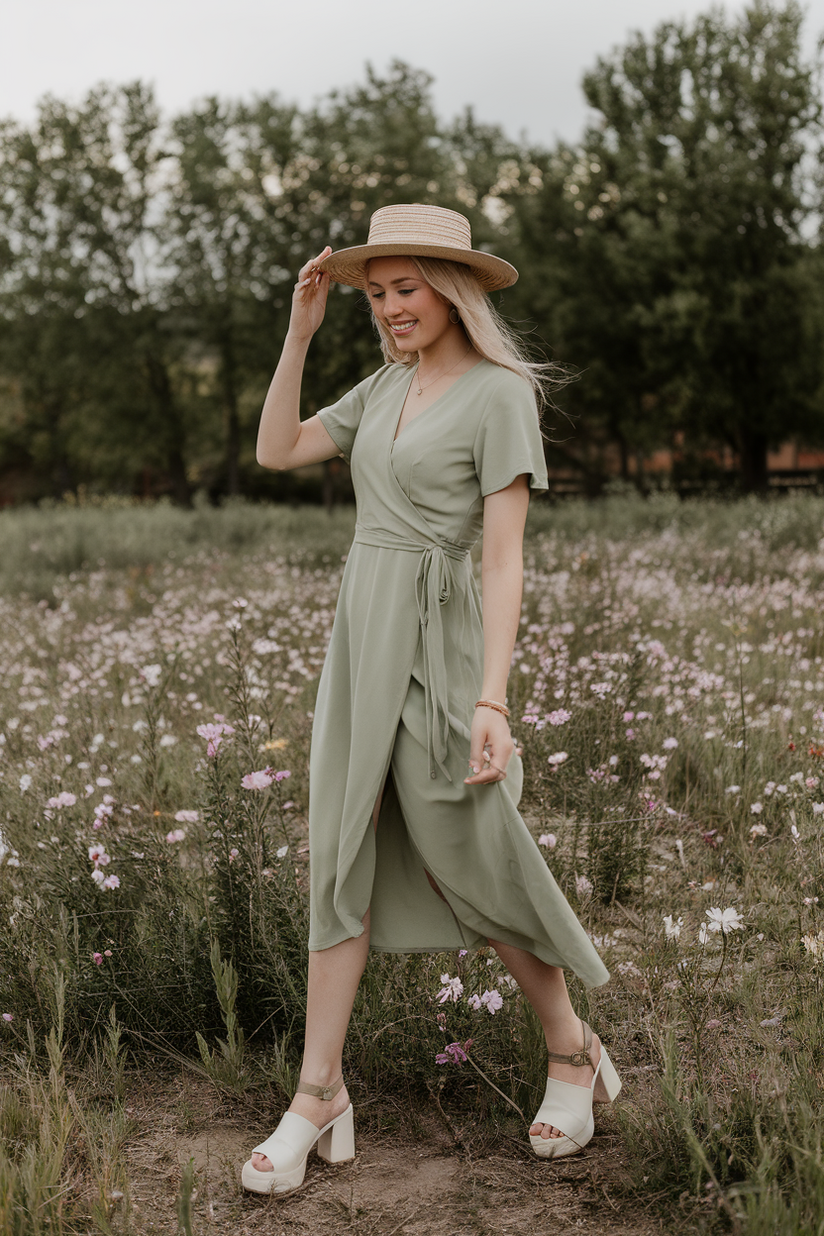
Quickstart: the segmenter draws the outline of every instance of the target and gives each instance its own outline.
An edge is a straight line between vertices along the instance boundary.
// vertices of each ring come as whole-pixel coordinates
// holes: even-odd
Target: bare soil
[[[191,1224],[193,1236],[263,1235],[268,1236],[318,1236],[323,1233],[368,1236],[509,1236],[576,1233],[616,1236],[661,1236],[670,1230],[655,1213],[653,1201],[648,1213],[627,1188],[619,1138],[608,1113],[599,1120],[599,1132],[582,1154],[553,1164],[535,1159],[525,1141],[506,1138],[491,1146],[488,1138],[476,1154],[466,1125],[456,1132],[435,1112],[419,1114],[407,1129],[384,1134],[356,1129],[357,1157],[353,1162],[332,1167],[311,1153],[302,1188],[285,1197],[261,1197],[246,1193],[240,1186],[240,1168],[255,1143],[270,1132],[254,1118],[232,1114],[208,1084],[187,1077],[144,1085],[127,1099],[127,1111],[135,1133],[126,1149],[130,1191],[114,1208],[130,1208],[130,1230],[153,1236],[178,1236],[178,1202],[184,1165],[193,1160],[195,1175]]]

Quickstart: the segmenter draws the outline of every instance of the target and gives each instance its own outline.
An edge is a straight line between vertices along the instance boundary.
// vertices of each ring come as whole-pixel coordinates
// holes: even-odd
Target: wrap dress
[[[548,487],[542,444],[532,391],[518,375],[484,360],[457,379],[446,392],[395,435],[413,372],[400,365],[386,365],[318,416],[351,468],[357,504],[356,532],[344,572],[330,643],[319,685],[311,744],[309,810],[310,854],[310,950],[321,950],[363,933],[362,918],[371,906],[371,948],[393,952],[445,951],[483,946],[490,938],[525,949],[550,964],[572,969],[588,987],[605,983],[609,974],[558,886],[517,808],[522,780],[521,760],[514,755],[505,782],[467,787],[470,726],[483,675],[482,611],[468,553],[482,532],[483,499],[525,473],[533,490]],[[384,788],[377,829],[372,828],[373,805]]]

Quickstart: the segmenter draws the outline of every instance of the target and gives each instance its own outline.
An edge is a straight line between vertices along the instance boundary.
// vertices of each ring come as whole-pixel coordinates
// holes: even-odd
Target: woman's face
[[[367,289],[372,309],[376,318],[388,327],[400,351],[420,352],[440,340],[445,333],[456,328],[449,321],[450,307],[419,274],[410,260],[404,257],[381,257],[370,260],[367,274]]]

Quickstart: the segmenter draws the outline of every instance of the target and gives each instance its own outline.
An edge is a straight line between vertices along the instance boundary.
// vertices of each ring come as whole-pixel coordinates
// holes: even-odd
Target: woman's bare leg
[[[554,1053],[571,1054],[581,1049],[583,1042],[581,1021],[575,1013],[570,1002],[563,969],[549,965],[530,953],[510,945],[490,940],[504,965],[516,981],[541,1021],[548,1049]],[[548,1076],[568,1083],[590,1085],[593,1073],[587,1068],[550,1062],[548,1066]],[[529,1129],[531,1135],[549,1138],[561,1136],[563,1131],[548,1125],[536,1124]],[[593,1034],[591,1054],[596,1066],[600,1058],[600,1040]]]
[[[370,913],[368,909],[363,919],[364,931],[360,937],[348,939],[326,950],[314,951],[309,953],[307,1009],[304,1050],[301,1068],[301,1080],[314,1085],[332,1085],[342,1074],[342,1051],[357,989],[367,961],[370,937]],[[345,1110],[350,1102],[345,1084],[333,1100],[324,1100],[302,1094],[295,1095],[289,1109],[322,1128]],[[372,815],[373,827],[376,833],[385,784],[378,793]],[[254,1154],[251,1162],[258,1171],[271,1170],[271,1164],[265,1156]]]
[[[365,967],[369,946],[369,911],[363,919],[365,931],[360,937],[348,939],[330,948],[309,953],[307,1011],[305,1041],[301,1073],[301,1081],[321,1086],[333,1084],[342,1075],[342,1050],[359,982]],[[330,1102],[304,1094],[295,1095],[289,1109],[321,1128],[345,1110],[350,1103],[345,1085]],[[265,1156],[254,1154],[252,1158],[253,1166],[260,1171],[271,1170],[271,1165]]]

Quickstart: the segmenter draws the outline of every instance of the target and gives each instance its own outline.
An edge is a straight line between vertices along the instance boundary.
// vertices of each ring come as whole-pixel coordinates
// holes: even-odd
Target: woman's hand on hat
[[[465,785],[488,785],[505,779],[507,768],[515,749],[506,717],[490,709],[480,708],[475,711],[471,729],[469,765],[471,774],[465,778]]]
[[[311,338],[323,322],[330,281],[329,276],[318,269],[319,263],[332,252],[331,247],[327,245],[320,254],[310,260],[301,267],[294,289],[289,329],[289,334],[305,339]]]

